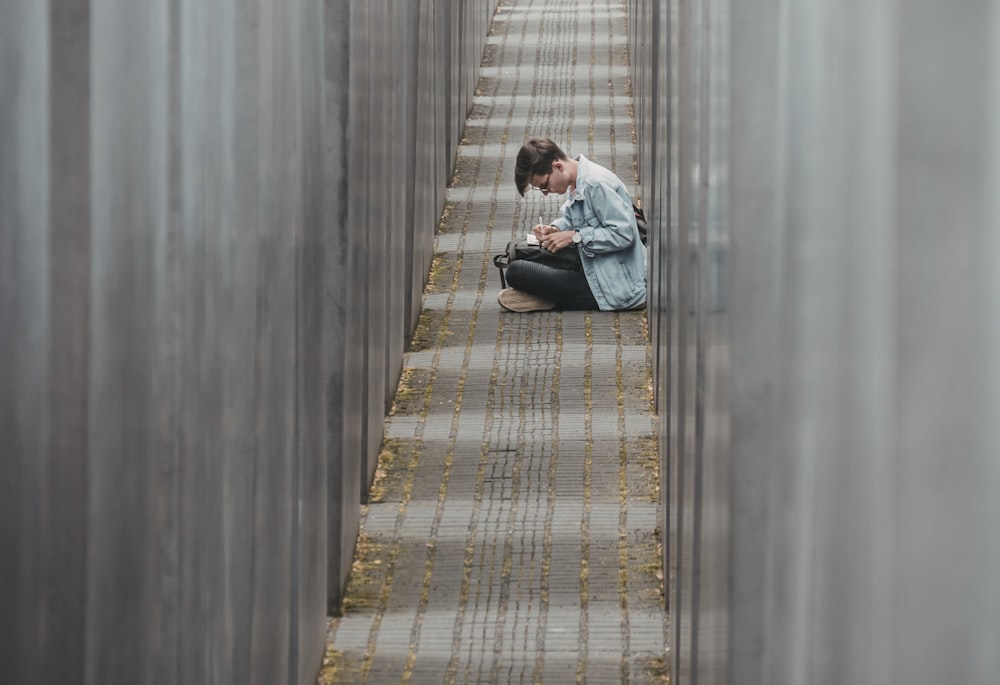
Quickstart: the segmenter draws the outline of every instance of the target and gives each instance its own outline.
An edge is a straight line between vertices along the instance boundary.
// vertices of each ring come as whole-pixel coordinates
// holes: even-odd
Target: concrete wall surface
[[[811,683],[997,683],[1000,675],[1000,421],[1000,1],[950,3],[840,2],[631,0],[633,61],[643,191],[652,231],[650,326],[661,426],[672,683],[807,684]]]
[[[4,467],[0,490],[0,683],[305,683],[314,681],[324,646],[327,610],[337,607],[356,538],[359,510],[380,447],[382,422],[416,318],[461,125],[468,109],[495,0],[418,0],[406,3],[354,0],[10,0],[0,4],[0,388],[0,446]]]

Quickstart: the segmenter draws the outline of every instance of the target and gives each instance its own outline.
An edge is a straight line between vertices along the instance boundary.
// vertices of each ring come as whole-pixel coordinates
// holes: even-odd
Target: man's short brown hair
[[[553,163],[557,160],[569,160],[568,156],[549,138],[530,138],[521,148],[517,156],[515,170],[515,181],[518,192],[523,197],[532,176],[544,176],[551,172]]]

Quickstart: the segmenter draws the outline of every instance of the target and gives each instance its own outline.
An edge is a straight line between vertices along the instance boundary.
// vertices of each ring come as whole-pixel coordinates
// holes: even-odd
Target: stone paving
[[[331,619],[322,683],[664,683],[667,618],[663,610],[658,525],[655,419],[651,409],[644,313],[558,312],[515,314],[502,311],[496,301],[500,278],[490,258],[543,217],[554,217],[563,197],[517,196],[512,168],[519,145],[529,136],[549,135],[572,154],[581,153],[613,169],[634,188],[636,164],[628,65],[627,19],[624,3],[572,0],[502,0],[489,33],[482,73],[437,236],[435,264],[424,299],[422,316],[385,429],[385,442],[376,483],[364,511],[354,568],[340,618]]]

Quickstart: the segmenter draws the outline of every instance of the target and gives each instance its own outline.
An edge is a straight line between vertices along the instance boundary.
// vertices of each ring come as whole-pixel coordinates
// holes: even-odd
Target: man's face
[[[545,195],[552,193],[559,194],[564,194],[568,187],[568,179],[564,166],[560,161],[556,161],[547,175],[534,175],[529,179],[529,183],[532,189],[540,191]]]

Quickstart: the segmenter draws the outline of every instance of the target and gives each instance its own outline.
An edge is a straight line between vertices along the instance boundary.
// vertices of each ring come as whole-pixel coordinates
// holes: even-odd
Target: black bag
[[[633,204],[633,208],[641,241],[643,245],[647,245],[648,225],[643,210],[637,206]]]
[[[493,263],[499,270],[502,289],[507,287],[504,272],[511,262],[518,260],[524,260],[538,262],[551,267],[576,271],[582,271],[582,266],[578,250],[575,244],[553,253],[545,249],[536,243],[530,243],[525,239],[509,242],[505,252],[494,256]]]
[[[509,242],[505,252],[494,256],[493,263],[499,269],[502,288],[507,288],[504,272],[511,262],[518,260],[536,261],[555,268],[579,271],[583,270],[578,250],[574,244],[554,253],[546,250],[536,243],[530,243],[525,239]],[[633,208],[641,242],[647,245],[648,226],[642,209],[633,204]]]

